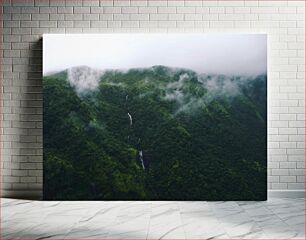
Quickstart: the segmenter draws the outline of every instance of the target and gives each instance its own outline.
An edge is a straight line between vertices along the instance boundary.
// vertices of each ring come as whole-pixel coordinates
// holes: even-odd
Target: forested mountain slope
[[[250,77],[200,74],[187,69],[171,68],[163,66],[155,66],[149,68],[124,71],[114,70],[98,71],[85,67],[75,67],[43,78],[44,95],[44,199],[93,199],[120,200],[124,199],[139,200],[266,200],[267,128],[267,75],[261,75]]]

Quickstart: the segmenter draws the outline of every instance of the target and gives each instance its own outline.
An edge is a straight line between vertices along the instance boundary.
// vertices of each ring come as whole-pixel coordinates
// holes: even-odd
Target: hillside
[[[87,67],[77,67],[43,78],[44,97],[44,199],[53,199],[160,200],[266,200],[267,127],[266,88],[267,83],[266,74],[252,77],[199,74],[191,70],[158,66],[141,69],[96,71]]]

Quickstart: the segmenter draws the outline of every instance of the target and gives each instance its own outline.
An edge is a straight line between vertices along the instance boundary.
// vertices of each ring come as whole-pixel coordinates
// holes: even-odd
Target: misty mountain
[[[104,199],[159,200],[264,200],[266,196],[266,162],[267,86],[267,75],[249,76],[234,76],[199,74],[189,69],[171,68],[163,66],[154,66],[150,68],[101,71],[82,66],[73,68],[44,77],[44,195],[45,199]]]

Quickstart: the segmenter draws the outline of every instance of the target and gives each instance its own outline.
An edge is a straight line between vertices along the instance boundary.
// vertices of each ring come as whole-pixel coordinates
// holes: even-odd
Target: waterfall
[[[127,113],[130,120],[130,125],[131,127],[133,122],[132,117],[130,113]]]
[[[139,152],[139,156],[143,169],[145,169],[143,157],[143,153],[141,149]]]
[[[145,170],[145,168],[143,156],[143,151],[141,150],[140,149],[138,153],[139,157],[143,170]],[[127,113],[127,114],[129,118],[130,124],[130,128],[132,127],[133,121],[132,115],[128,112]],[[129,95],[126,95],[125,99],[127,111],[128,111],[128,99]],[[141,139],[139,137],[138,142],[138,146],[139,144],[138,148],[139,150],[140,144]],[[128,135],[128,141],[130,141],[130,135]]]

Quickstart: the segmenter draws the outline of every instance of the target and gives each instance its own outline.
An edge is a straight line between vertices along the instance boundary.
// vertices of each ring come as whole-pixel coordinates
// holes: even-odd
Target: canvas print
[[[48,34],[43,36],[43,117],[44,199],[54,200],[265,200],[267,195],[267,40],[265,34]]]

